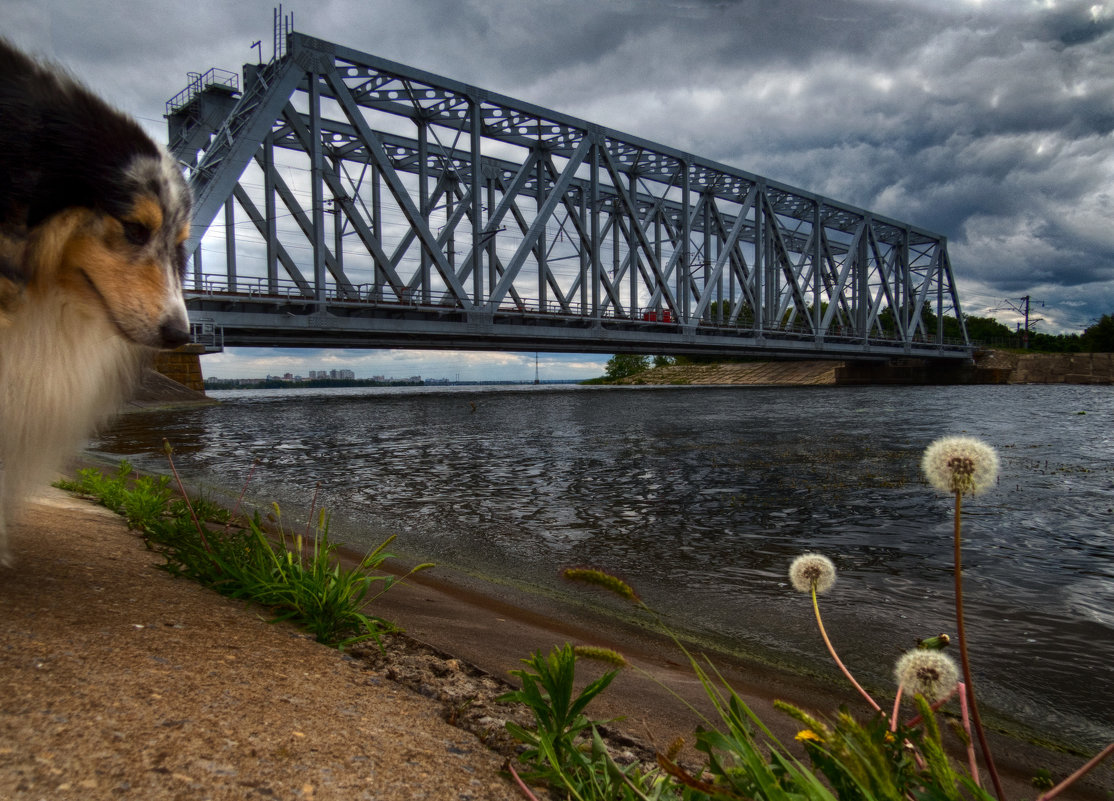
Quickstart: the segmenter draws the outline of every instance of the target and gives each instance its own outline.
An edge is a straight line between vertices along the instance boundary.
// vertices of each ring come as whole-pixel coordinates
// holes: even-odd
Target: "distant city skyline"
[[[407,378],[417,375],[454,381],[532,381],[535,376],[535,353],[384,349],[370,350],[334,349],[228,348],[225,352],[201,356],[201,367],[204,378],[258,378],[289,373],[308,377],[311,371],[350,369],[358,380],[379,375],[388,377]],[[583,380],[604,375],[610,354],[589,354],[538,353],[536,373],[543,380]]]

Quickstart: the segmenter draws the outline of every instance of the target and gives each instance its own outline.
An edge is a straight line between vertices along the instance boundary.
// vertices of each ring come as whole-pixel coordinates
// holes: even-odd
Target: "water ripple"
[[[1114,397],[1108,387],[946,387],[924,388],[585,390],[494,392],[337,393],[250,395],[173,416],[129,415],[96,446],[157,468],[162,436],[169,436],[185,473],[233,486],[259,461],[252,487],[257,498],[281,497],[285,509],[307,507],[317,481],[347,538],[368,546],[386,530],[405,532],[398,545],[432,561],[471,563],[560,589],[556,571],[570,564],[591,564],[623,575],[672,619],[726,640],[824,663],[806,601],[786,589],[788,560],[806,549],[831,555],[841,572],[836,591],[825,597],[826,620],[864,679],[888,686],[891,660],[920,636],[951,630],[951,501],[930,491],[919,474],[919,454],[937,435],[970,432],[998,447],[1003,465],[998,488],[965,503],[965,585],[981,693],[998,711],[1087,747],[1099,747],[1114,736],[1114,457]]]

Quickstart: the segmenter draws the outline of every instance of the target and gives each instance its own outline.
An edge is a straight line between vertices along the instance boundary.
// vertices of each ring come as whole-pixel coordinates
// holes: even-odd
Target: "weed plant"
[[[375,571],[392,555],[385,550],[394,539],[393,535],[351,568],[342,566],[336,556],[337,546],[329,538],[329,518],[323,508],[305,534],[294,534],[284,528],[278,504],[268,522],[257,513],[240,525],[232,525],[230,512],[202,498],[174,497],[169,476],[134,476],[130,463],[123,461],[111,475],[96,469],[79,470],[76,480],[58,482],[59,487],[91,497],[125,517],[130,528],[139,531],[149,547],[159,553],[165,561],[160,567],[174,575],[191,578],[225,595],[257,602],[273,612],[272,622],[290,620],[304,627],[320,642],[339,648],[370,639],[380,642],[382,634],[397,630],[393,624],[365,610],[394,584],[432,565],[421,564],[402,577]]]
[[[604,589],[630,602],[652,617],[689,662],[715,712],[709,717],[692,708],[699,718],[695,746],[704,761],[698,769],[680,765],[671,754],[658,754],[655,765],[618,768],[599,735],[598,723],[586,717],[585,706],[613,681],[615,670],[588,684],[579,695],[574,695],[576,652],[567,645],[544,658],[538,652],[525,662],[534,670],[515,671],[523,688],[503,698],[525,704],[534,714],[536,726],[533,731],[509,722],[508,731],[527,746],[519,758],[526,766],[524,778],[542,782],[577,801],[739,801],[1006,801],[978,715],[967,651],[963,610],[961,551],[961,503],[964,495],[982,493],[996,482],[997,454],[986,444],[968,437],[944,437],[928,447],[921,465],[929,484],[954,498],[954,558],[956,617],[962,663],[962,680],[959,667],[943,651],[950,641],[946,633],[923,639],[894,666],[897,689],[890,714],[856,681],[824,629],[818,598],[835,585],[835,565],[823,554],[807,553],[794,560],[788,571],[792,588],[810,596],[819,632],[831,656],[853,688],[867,701],[874,714],[858,721],[844,708],[828,720],[778,700],[774,706],[802,726],[795,739],[807,763],[782,744],[706,659],[697,659],[622,579],[587,567],[565,570],[564,578]],[[957,697],[962,728],[956,727],[960,745],[966,750],[966,766],[954,762],[946,751],[935,714],[950,699]],[[1042,776],[1040,801],[1049,801],[1114,751],[1113,743],[1056,786]],[[974,747],[977,738],[994,793],[983,788]],[[903,693],[913,700],[917,714],[904,722],[900,713]],[[511,765],[510,769],[526,797],[536,798]]]
[[[540,781],[564,791],[570,799],[668,799],[676,796],[661,794],[668,789],[666,785],[634,767],[621,768],[611,756],[599,732],[600,721],[590,719],[583,713],[588,704],[608,687],[617,674],[618,670],[609,670],[576,692],[575,667],[578,655],[568,643],[544,657],[539,651],[523,661],[528,668],[511,672],[521,681],[521,688],[501,696],[498,701],[525,704],[534,715],[536,726],[532,731],[510,721],[506,725],[509,732],[527,747],[519,757],[528,767],[521,777],[510,767],[516,779],[529,797],[534,797],[523,780]],[[591,649],[593,658],[609,660],[603,649]]]

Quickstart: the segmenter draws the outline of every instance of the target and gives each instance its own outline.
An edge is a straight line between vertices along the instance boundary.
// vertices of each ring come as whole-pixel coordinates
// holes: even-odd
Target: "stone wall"
[[[727,363],[703,365],[680,365],[657,368],[618,381],[627,384],[720,385],[884,385],[1015,384],[1031,383],[1114,384],[1114,354],[1022,354],[1004,351],[985,350],[976,354],[975,364],[942,364],[920,359],[902,359],[885,362],[804,361]]]
[[[200,362],[201,346],[193,345],[186,345],[180,348],[170,351],[160,351],[157,355],[153,367],[157,372],[186,387],[197,392],[204,392],[204,385]]]
[[[1040,353],[1042,354],[1021,354],[1010,375],[1009,383],[1024,383],[1107,384],[1114,384],[1114,353],[1076,353],[1054,354]]]
[[[723,363],[700,365],[675,365],[656,368],[616,381],[621,384],[687,385],[830,385],[836,383],[835,372],[842,362],[817,360],[808,361]]]

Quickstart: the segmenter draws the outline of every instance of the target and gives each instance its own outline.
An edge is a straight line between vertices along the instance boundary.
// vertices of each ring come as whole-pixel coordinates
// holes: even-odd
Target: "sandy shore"
[[[706,708],[701,689],[675,649],[649,633],[582,612],[548,609],[430,573],[419,582],[394,587],[372,611],[407,630],[382,658],[373,651],[346,655],[317,644],[290,626],[266,624],[258,608],[232,601],[154,568],[160,561],[113,513],[53,490],[34,503],[12,533],[17,566],[0,574],[0,799],[109,798],[162,799],[509,799],[522,797],[500,771],[505,758],[488,746],[507,748],[501,725],[510,711],[475,699],[497,695],[524,655],[568,642],[614,646],[638,669],[625,671],[592,709],[594,718],[627,717],[615,727],[647,747],[665,747],[679,735],[689,741],[699,715],[685,704]],[[796,729],[769,706],[775,696],[826,714],[851,697],[798,678],[716,657],[734,687],[787,742]],[[1041,766],[1063,777],[1082,760],[995,736],[995,752],[1012,800],[1038,796],[1026,780]],[[1107,764],[1064,798],[1109,798],[1114,787],[1114,768]]]

